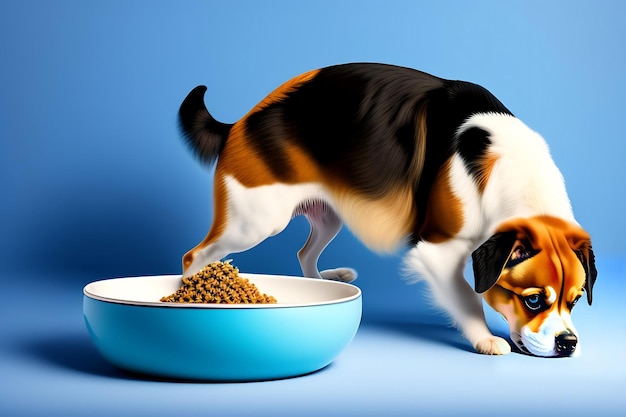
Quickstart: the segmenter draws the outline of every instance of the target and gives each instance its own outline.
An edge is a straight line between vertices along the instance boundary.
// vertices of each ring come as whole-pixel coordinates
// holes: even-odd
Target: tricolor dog
[[[248,249],[283,230],[294,216],[304,215],[311,224],[309,239],[297,254],[304,276],[351,282],[357,275],[350,267],[318,271],[317,262],[321,253],[344,224],[369,248],[383,253],[410,244],[406,265],[412,273],[427,280],[435,299],[448,313],[478,353],[503,354],[512,351],[507,341],[492,334],[486,325],[480,295],[509,322],[511,339],[522,352],[540,356],[570,356],[579,353],[578,335],[569,314],[584,292],[590,305],[596,272],[590,237],[575,220],[562,177],[543,138],[519,120],[487,90],[472,83],[446,80],[412,69],[382,64],[357,63],[333,66],[304,73],[282,84],[233,125],[214,120],[202,101],[207,87],[195,87],[183,102],[178,116],[186,141],[201,160],[215,166],[213,226],[204,240],[183,256],[184,276],[192,275],[211,262]],[[474,289],[465,280],[462,271],[471,254],[473,261]]]

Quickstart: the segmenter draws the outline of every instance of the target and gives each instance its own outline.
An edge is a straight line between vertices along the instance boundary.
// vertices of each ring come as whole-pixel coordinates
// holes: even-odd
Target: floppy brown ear
[[[475,283],[475,290],[478,294],[486,291],[494,285],[498,279],[513,249],[517,236],[517,231],[511,231],[497,233],[492,236],[472,253],[473,267]]]
[[[592,290],[596,280],[597,274],[595,263],[595,257],[592,249],[590,246],[585,248],[575,250],[575,252],[582,264],[586,275],[585,288],[588,304],[591,305],[592,303]]]

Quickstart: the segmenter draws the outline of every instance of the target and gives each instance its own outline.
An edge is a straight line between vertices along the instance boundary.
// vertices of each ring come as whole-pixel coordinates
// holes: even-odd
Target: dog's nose
[[[556,351],[558,355],[563,356],[569,356],[575,351],[577,343],[577,336],[569,331],[566,331],[561,333],[556,336]]]

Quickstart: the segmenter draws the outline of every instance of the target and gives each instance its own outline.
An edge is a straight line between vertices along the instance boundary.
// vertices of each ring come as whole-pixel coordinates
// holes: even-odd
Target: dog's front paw
[[[342,282],[349,283],[353,281],[357,278],[357,273],[354,269],[350,268],[337,268],[335,269],[331,269],[320,271],[320,274],[323,279],[330,280],[338,281]]]
[[[496,336],[492,336],[481,340],[476,343],[474,347],[477,352],[482,354],[493,355],[502,355],[507,354],[511,352],[511,348],[509,344],[505,339]]]

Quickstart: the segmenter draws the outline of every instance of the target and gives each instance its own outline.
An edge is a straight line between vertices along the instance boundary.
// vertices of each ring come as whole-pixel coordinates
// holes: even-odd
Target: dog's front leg
[[[471,287],[464,278],[463,273],[465,265],[471,251],[470,243],[460,240],[452,240],[436,244],[424,242],[419,243],[416,247],[409,251],[405,262],[409,269],[416,272],[429,282],[435,301],[449,313],[455,324],[472,344],[476,351],[480,353],[497,355],[510,353],[511,349],[507,341],[492,334],[486,323],[481,298]]]

